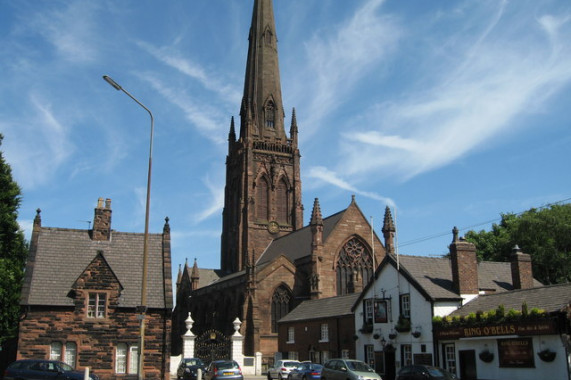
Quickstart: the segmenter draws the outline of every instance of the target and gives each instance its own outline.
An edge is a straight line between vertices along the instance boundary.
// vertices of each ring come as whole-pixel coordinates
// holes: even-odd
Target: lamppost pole
[[[103,79],[117,90],[125,93],[140,106],[147,111],[150,116],[151,125],[150,132],[150,142],[148,166],[148,171],[146,195],[145,221],[144,232],[143,259],[142,289],[141,290],[141,304],[139,308],[140,315],[138,317],[140,320],[139,355],[137,375],[139,380],[144,379],[144,355],[145,333],[145,319],[147,308],[147,284],[148,262],[149,215],[150,205],[150,193],[151,185],[152,163],[153,138],[154,130],[154,118],[152,112],[144,105],[107,75],[103,75]]]

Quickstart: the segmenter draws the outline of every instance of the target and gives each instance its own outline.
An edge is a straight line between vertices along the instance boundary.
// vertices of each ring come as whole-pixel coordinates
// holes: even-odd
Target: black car
[[[201,373],[201,377],[203,379],[206,368],[204,364],[201,359],[197,358],[184,358],[179,365],[177,372],[177,380],[203,380],[198,378],[198,370],[200,369]]]
[[[399,372],[396,380],[451,380],[455,380],[456,376],[441,368],[431,366],[421,365],[410,365],[402,368]]]
[[[4,380],[27,380],[50,379],[58,379],[84,380],[84,371],[78,371],[69,365],[59,361],[51,360],[29,359],[25,359],[23,360],[18,360],[10,364],[6,369],[4,373]],[[90,371],[89,377],[93,380],[99,380],[98,376],[91,372]]]

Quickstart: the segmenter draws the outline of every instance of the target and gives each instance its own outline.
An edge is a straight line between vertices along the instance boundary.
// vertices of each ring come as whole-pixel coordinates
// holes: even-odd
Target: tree
[[[19,304],[21,288],[28,248],[22,231],[19,227],[17,220],[17,211],[21,202],[21,190],[17,183],[13,180],[10,166],[5,161],[0,150],[0,344],[17,335],[20,310]],[[0,133],[0,146],[4,137]]]
[[[551,284],[567,282],[571,281],[571,204],[553,205],[548,208],[540,209],[533,208],[518,215],[510,213],[501,215],[501,223],[492,225],[492,231],[470,231],[465,235],[466,239],[476,245],[478,258],[487,261],[508,261],[515,245],[519,246],[523,252],[531,255],[533,274],[536,279],[545,284]]]

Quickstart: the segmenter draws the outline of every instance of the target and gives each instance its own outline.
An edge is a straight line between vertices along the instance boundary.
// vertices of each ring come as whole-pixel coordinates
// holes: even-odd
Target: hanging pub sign
[[[376,300],[374,305],[375,309],[375,313],[374,317],[375,319],[375,323],[387,323],[388,321],[388,305],[386,300]]]
[[[534,362],[532,338],[515,338],[511,339],[498,339],[497,342],[498,346],[499,366],[505,367],[531,368],[535,367]]]

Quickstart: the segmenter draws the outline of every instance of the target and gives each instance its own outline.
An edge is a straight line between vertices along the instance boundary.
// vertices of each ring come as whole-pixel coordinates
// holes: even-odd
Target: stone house
[[[463,304],[484,294],[504,293],[517,288],[541,286],[531,275],[531,261],[529,256],[520,252],[512,256],[512,262],[477,262],[475,245],[458,237],[458,232],[456,227],[453,232],[453,240],[449,247],[450,251],[450,258],[440,258],[423,256],[387,255],[377,268],[374,278],[363,291],[353,307],[355,315],[355,328],[357,332],[356,351],[357,358],[366,361],[381,374],[384,380],[392,380],[400,368],[409,364],[426,364],[444,367],[457,375],[461,373],[465,364],[457,360],[457,352],[453,344],[437,347],[432,330],[432,317],[437,316],[445,316],[460,308]]]
[[[85,230],[47,227],[42,227],[39,208],[35,217],[21,298],[22,316],[20,324],[17,359],[40,358],[61,360],[79,369],[88,367],[103,379],[118,379],[136,376],[139,357],[140,315],[144,234],[119,232],[111,229],[111,201],[99,199],[95,212],[93,228]],[[146,327],[144,343],[144,377],[148,379],[169,379],[171,318],[172,314],[172,295],[170,229],[167,217],[162,234],[149,234],[148,245],[148,265]]]
[[[308,360],[314,363],[323,363],[329,359],[337,357],[350,358],[355,358],[355,330],[354,315],[351,309],[360,293],[353,293],[348,295],[304,301],[278,322],[278,349],[283,358],[304,361]]]

